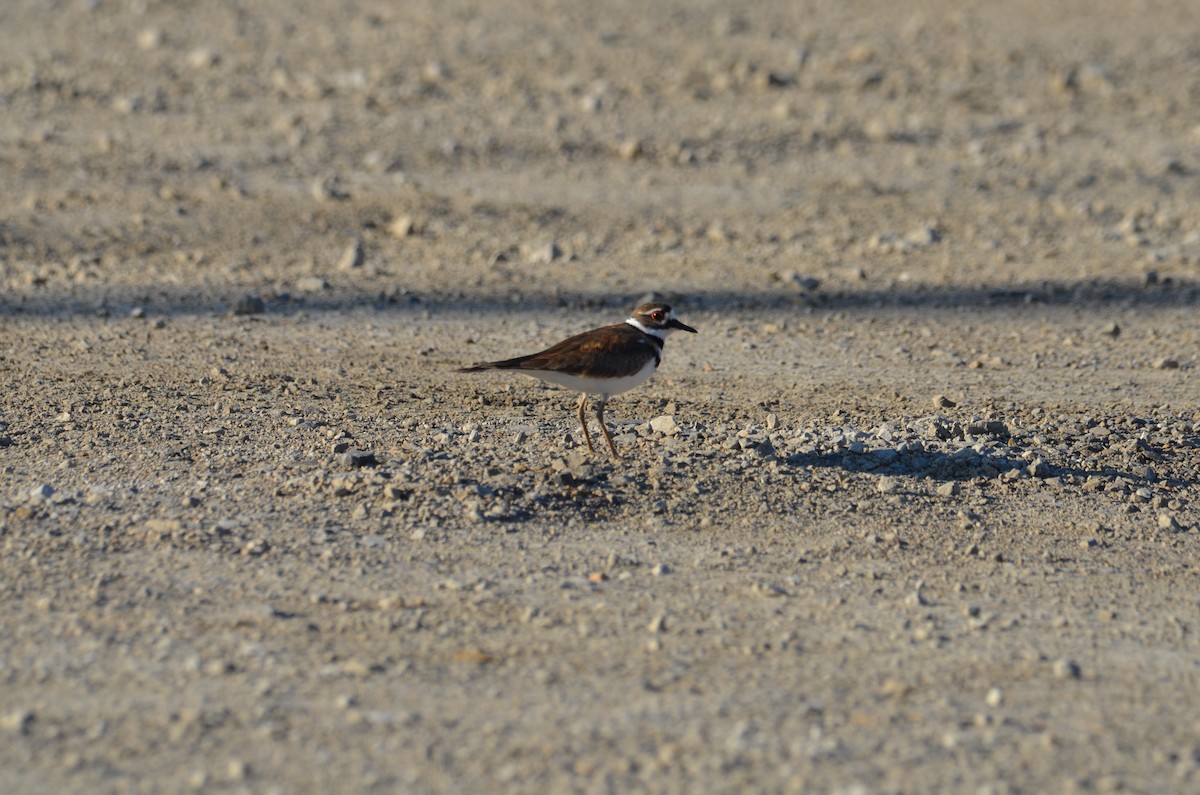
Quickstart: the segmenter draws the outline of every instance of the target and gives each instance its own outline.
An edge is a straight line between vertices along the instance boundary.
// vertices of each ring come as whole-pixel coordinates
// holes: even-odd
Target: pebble
[[[1181,529],[1181,527],[1174,516],[1168,513],[1159,513],[1157,520],[1157,524],[1160,529],[1176,531]]]
[[[310,185],[310,195],[318,201],[340,200],[349,198],[349,194],[341,187],[339,179],[336,175],[316,178]]]
[[[241,556],[254,557],[264,555],[270,548],[269,544],[264,540],[260,539],[256,539],[248,542],[243,546],[240,552]]]
[[[905,237],[905,241],[914,246],[920,247],[932,245],[940,241],[942,237],[940,232],[934,227],[930,226],[923,226],[909,232]]]
[[[1169,357],[1161,357],[1152,361],[1152,368],[1163,370],[1170,369],[1178,369],[1180,365],[1177,360]]]
[[[113,109],[124,115],[136,113],[144,109],[146,105],[144,98],[137,96],[121,96],[113,99],[112,104]]]
[[[329,283],[323,278],[319,276],[310,276],[299,279],[295,284],[295,288],[298,292],[309,293],[321,292],[329,288]]]
[[[434,60],[426,63],[423,67],[421,73],[422,78],[425,82],[432,83],[436,83],[444,80],[450,77],[450,72],[447,66],[440,61]]]
[[[995,708],[1002,705],[1004,697],[1003,690],[998,687],[991,687],[988,691],[985,697],[985,704],[990,707]]]
[[[359,268],[365,263],[365,252],[361,241],[356,240],[348,246],[339,260],[337,266],[339,270],[346,271]]]
[[[30,500],[34,502],[42,502],[47,500],[55,493],[55,489],[50,484],[42,484],[33,488],[29,493]]]
[[[785,597],[790,596],[787,590],[780,586],[773,583],[761,582],[756,582],[752,587],[752,591],[757,595],[767,597]]]
[[[769,461],[777,460],[775,448],[770,440],[766,439],[752,448],[756,456],[764,460]]]
[[[976,421],[969,423],[965,431],[972,436],[1005,436],[1009,433],[1005,423],[998,421]]]
[[[416,234],[417,230],[416,221],[410,216],[404,214],[393,219],[388,225],[387,230],[390,235],[397,238],[404,238]]]
[[[877,480],[876,488],[879,493],[886,494],[890,494],[895,493],[900,490],[901,484],[900,479],[892,476],[882,476]]]
[[[28,734],[35,719],[35,714],[32,710],[26,709],[17,709],[6,714],[0,718],[0,728],[9,733],[20,735],[24,735]]]
[[[711,223],[705,230],[705,235],[710,242],[717,243],[724,243],[730,241],[730,233],[726,228],[723,222],[718,220]]]
[[[528,247],[526,255],[526,260],[532,264],[548,264],[560,258],[563,253],[562,249],[554,242],[552,241],[547,243],[535,245]]]
[[[664,415],[653,418],[649,423],[650,427],[654,432],[666,435],[673,435],[678,434],[680,430],[674,418],[669,415]]]
[[[348,449],[342,456],[343,463],[347,466],[354,468],[374,467],[379,465],[379,461],[373,452],[356,449]]]
[[[203,673],[208,675],[217,676],[226,673],[232,672],[233,668],[227,661],[218,659],[210,660],[206,662],[196,655],[192,655],[182,662],[185,670],[192,673]]]
[[[220,61],[220,56],[208,48],[197,48],[190,52],[187,57],[187,61],[189,66],[196,69],[210,68],[217,65]]]
[[[1079,664],[1068,658],[1059,658],[1053,662],[1052,669],[1054,676],[1061,679],[1080,679],[1082,673]]]
[[[815,277],[800,273],[793,270],[789,270],[776,274],[779,281],[791,284],[806,292],[812,292],[817,290],[821,284],[821,280]]]
[[[956,406],[956,402],[945,396],[939,394],[933,398],[933,405],[938,408],[952,408]]]
[[[936,490],[937,495],[943,497],[951,497],[957,495],[960,489],[960,484],[956,481],[948,481],[939,485]]]
[[[1042,479],[1047,478],[1052,474],[1051,469],[1047,463],[1042,458],[1035,458],[1026,468],[1027,472],[1033,477]]]
[[[139,32],[137,39],[137,43],[140,48],[144,50],[151,50],[156,49],[162,45],[164,41],[164,36],[161,30],[157,28],[146,28]]]
[[[245,780],[249,774],[249,766],[243,760],[237,759],[232,759],[227,763],[226,774],[228,779],[235,782]]]
[[[178,535],[183,529],[183,522],[177,519],[148,519],[142,524],[141,529],[147,538],[151,540],[162,540],[171,538]]]

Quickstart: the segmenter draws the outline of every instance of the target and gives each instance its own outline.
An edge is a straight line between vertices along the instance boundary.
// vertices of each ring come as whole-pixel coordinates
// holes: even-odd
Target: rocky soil
[[[972,3],[468,3],[175,3],[158,0],[14,1],[0,13],[0,668],[0,790],[7,792],[1193,792],[1200,786],[1200,389],[1196,377],[1200,336],[1200,6],[1181,0]],[[531,352],[582,329],[616,321],[647,295],[663,296],[699,334],[672,336],[657,378],[608,406],[621,461],[586,453],[571,393],[511,374],[456,374],[463,364]]]

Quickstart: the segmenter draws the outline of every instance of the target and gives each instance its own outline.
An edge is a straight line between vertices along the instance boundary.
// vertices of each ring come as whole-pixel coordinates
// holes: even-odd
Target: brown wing
[[[541,352],[505,360],[475,365],[465,371],[490,369],[550,370],[590,377],[618,377],[638,368],[629,363],[635,359],[638,365],[649,356],[658,355],[653,342],[642,333],[628,324],[621,323],[572,336]]]

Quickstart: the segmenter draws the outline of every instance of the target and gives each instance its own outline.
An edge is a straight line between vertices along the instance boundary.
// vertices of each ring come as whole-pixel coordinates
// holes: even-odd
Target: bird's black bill
[[[692,333],[697,333],[697,330],[683,323],[676,319],[672,318],[667,324],[667,327],[681,330]]]

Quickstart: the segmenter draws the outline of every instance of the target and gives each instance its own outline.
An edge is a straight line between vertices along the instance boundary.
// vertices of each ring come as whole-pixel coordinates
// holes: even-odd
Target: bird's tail
[[[477,372],[496,369],[521,369],[526,360],[532,358],[528,356],[523,356],[511,359],[499,361],[477,363],[468,367],[458,369],[456,372]]]

